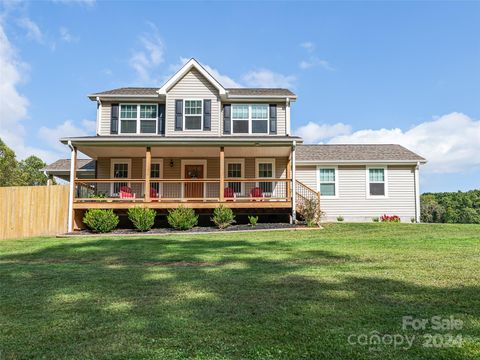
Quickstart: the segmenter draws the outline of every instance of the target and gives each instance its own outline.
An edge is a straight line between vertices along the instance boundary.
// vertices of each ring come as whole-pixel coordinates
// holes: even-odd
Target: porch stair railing
[[[295,193],[296,191],[296,212],[303,216],[303,211],[306,200],[312,200],[316,201],[317,209],[320,214],[320,192],[315,190],[298,180],[296,180]]]

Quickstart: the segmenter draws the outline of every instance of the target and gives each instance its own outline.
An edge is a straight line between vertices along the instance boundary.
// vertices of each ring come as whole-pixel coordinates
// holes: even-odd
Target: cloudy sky
[[[29,2],[0,0],[0,137],[23,158],[34,153],[48,162],[67,155],[66,148],[57,141],[59,137],[95,134],[95,104],[87,99],[86,94],[122,86],[160,86],[187,58],[196,57],[226,86],[288,87],[298,94],[298,100],[291,111],[294,130],[309,143],[400,143],[428,158],[429,162],[422,170],[422,191],[447,191],[480,188],[480,2],[370,2],[324,2],[202,3],[104,2],[92,0],[61,0]]]

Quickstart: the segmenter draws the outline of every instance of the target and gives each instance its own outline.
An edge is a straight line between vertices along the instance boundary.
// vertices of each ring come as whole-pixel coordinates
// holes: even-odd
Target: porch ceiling
[[[218,146],[163,146],[151,146],[151,153],[154,158],[172,157],[191,158],[220,157],[220,147]],[[146,147],[140,146],[86,146],[80,145],[77,150],[94,159],[105,157],[125,158],[136,157],[145,157],[146,151]],[[290,155],[290,146],[258,146],[224,146],[225,157],[281,157]]]

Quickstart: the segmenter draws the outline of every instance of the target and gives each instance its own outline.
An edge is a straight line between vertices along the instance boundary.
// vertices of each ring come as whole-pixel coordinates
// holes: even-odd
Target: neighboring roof
[[[70,159],[59,159],[53,163],[46,166],[42,171],[46,171],[47,173],[70,172]],[[77,159],[77,171],[94,172],[95,168],[96,161],[91,159]]]
[[[240,96],[260,96],[273,97],[277,96],[286,97],[297,97],[294,93],[287,89],[281,88],[228,88],[227,91],[229,95]]]
[[[426,162],[426,159],[420,156],[400,145],[396,144],[318,144],[316,145],[298,145],[296,153],[296,160],[299,162],[386,162]]]

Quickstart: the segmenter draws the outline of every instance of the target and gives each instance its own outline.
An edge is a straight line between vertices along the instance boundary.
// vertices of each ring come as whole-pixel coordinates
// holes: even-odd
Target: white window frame
[[[161,178],[164,178],[164,174],[163,169],[164,169],[163,164],[164,161],[163,158],[152,158],[151,160],[151,164],[159,164],[160,166],[160,172]],[[146,160],[144,157],[142,163],[143,164],[142,169],[142,178],[145,179],[146,177],[146,172],[145,174],[146,166]],[[162,183],[160,183],[159,186],[159,197],[161,197],[162,191]],[[142,186],[142,191],[145,196],[145,183],[143,183]]]
[[[255,161],[255,170],[256,178],[259,179],[275,179],[276,177],[276,173],[275,158],[256,158]],[[272,177],[260,177],[259,174],[259,164],[262,163],[271,163],[272,165]],[[269,194],[270,197],[273,197],[275,190],[275,184],[272,180],[272,193],[267,193],[265,194]],[[259,183],[257,180],[256,185],[256,187],[259,187]]]
[[[114,168],[115,164],[127,164],[127,169],[128,177],[126,178],[131,179],[132,177],[132,172],[131,174],[132,168],[132,160],[127,158],[116,158],[111,160],[110,178],[113,180],[117,178],[114,178]],[[110,185],[110,194],[113,195],[114,193],[114,183],[113,181]],[[128,187],[131,187],[131,183],[128,181],[117,181],[120,182],[126,182]]]
[[[366,168],[366,198],[369,199],[383,199],[388,198],[388,169],[387,165],[367,165]],[[370,195],[370,186],[369,173],[370,169],[383,169],[384,171],[384,181],[385,195]]]
[[[157,103],[119,103],[119,134],[128,135],[157,135],[159,111]],[[122,126],[121,107],[126,105],[137,106],[136,133],[122,133]],[[148,106],[154,105],[156,108],[156,112],[157,116],[155,119],[149,118],[140,118],[140,109],[141,105],[150,105]],[[141,126],[140,121],[142,120],[151,120],[151,121],[155,120],[155,127],[156,131],[152,133],[140,133]],[[132,118],[126,118],[125,120],[135,120]]]
[[[335,173],[335,194],[334,196],[328,195],[323,195],[320,193],[321,198],[330,199],[335,199],[339,198],[339,187],[338,166],[326,165],[328,166],[321,165],[317,165],[316,175],[317,191],[320,192],[321,187],[321,183],[320,170],[323,169],[334,169]]]
[[[204,174],[203,180],[208,179],[207,160],[205,159],[182,159],[181,162],[181,181],[185,180],[185,165],[203,165],[204,170]],[[206,182],[203,182],[203,198],[206,198]],[[181,182],[182,186],[181,187],[181,197],[183,200],[184,196],[184,183],[185,182]]]
[[[203,99],[193,98],[189,98],[187,99],[183,99],[183,122],[182,127],[183,125],[183,131],[193,132],[196,131],[203,131],[204,119],[204,103]],[[186,126],[186,116],[199,116],[197,115],[193,115],[189,114],[187,115],[185,111],[186,103],[188,101],[200,101],[201,103],[201,115],[200,113],[201,121],[201,125],[200,129],[187,129]]]
[[[261,136],[270,133],[270,108],[269,104],[259,103],[232,103],[231,116],[230,122],[231,134],[239,136],[247,134],[257,136]],[[267,107],[267,117],[265,120],[261,119],[252,119],[252,105],[263,105]],[[233,116],[233,106],[248,106],[248,119],[235,119]],[[233,121],[248,121],[248,133],[235,133],[233,129]],[[253,125],[252,121],[267,121],[267,131],[263,133],[253,133],[252,131]]]
[[[225,172],[227,175],[225,178],[225,187],[227,187],[227,183],[230,182],[234,182],[239,179],[245,179],[245,159],[243,158],[226,158],[225,161]],[[228,165],[230,164],[240,164],[241,166],[241,177],[239,178],[232,178],[228,177]],[[241,191],[240,193],[236,193],[237,195],[241,195],[245,194],[245,183],[241,181]]]

